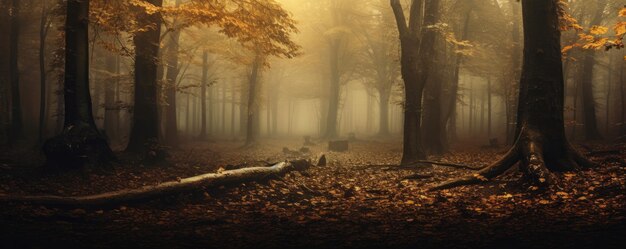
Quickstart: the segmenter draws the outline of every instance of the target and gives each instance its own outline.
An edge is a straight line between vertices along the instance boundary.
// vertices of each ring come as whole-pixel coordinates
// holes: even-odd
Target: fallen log
[[[0,203],[13,202],[20,202],[32,204],[74,207],[106,206],[123,204],[152,199],[167,195],[184,193],[203,188],[261,180],[276,176],[280,176],[292,171],[304,171],[313,165],[307,160],[298,160],[289,162],[281,162],[269,167],[254,167],[223,171],[223,172],[205,174],[159,184],[135,189],[127,189],[92,195],[71,197],[50,195],[22,196],[0,194]]]

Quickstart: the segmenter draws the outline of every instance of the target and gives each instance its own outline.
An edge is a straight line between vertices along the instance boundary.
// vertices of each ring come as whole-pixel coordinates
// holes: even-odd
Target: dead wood
[[[61,196],[49,195],[27,196],[0,194],[0,203],[13,202],[21,202],[40,205],[49,205],[75,207],[83,207],[116,205],[158,198],[163,196],[179,194],[196,190],[230,184],[237,184],[252,181],[262,180],[272,177],[280,176],[292,171],[303,171],[313,166],[309,160],[298,160],[287,162],[281,162],[269,167],[254,167],[223,171],[223,172],[205,174],[145,187],[134,189],[127,189],[93,195],[81,196]]]

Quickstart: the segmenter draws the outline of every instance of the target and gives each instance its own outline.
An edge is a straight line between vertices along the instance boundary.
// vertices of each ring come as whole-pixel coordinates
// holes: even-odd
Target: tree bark
[[[252,65],[251,72],[249,77],[248,94],[247,102],[246,135],[246,145],[252,145],[258,141],[259,134],[260,130],[260,110],[258,100],[258,88],[260,75],[263,65],[263,59],[260,54],[256,54]]]
[[[565,135],[563,112],[564,102],[564,85],[558,11],[558,0],[522,0],[524,31],[524,60],[520,85],[520,97],[518,107],[518,124],[519,136],[510,151],[499,161],[475,174],[470,175],[435,186],[431,190],[444,189],[464,185],[480,183],[486,179],[490,179],[502,174],[516,163],[520,161],[520,168],[528,179],[532,180],[534,184],[545,186],[553,181],[551,171],[566,171],[595,165],[574,150],[569,143]]]
[[[401,51],[401,74],[404,81],[405,89],[403,153],[401,164],[409,164],[426,158],[421,142],[421,125],[422,103],[423,92],[430,69],[431,62],[429,64],[433,50],[436,33],[434,30],[422,27],[421,20],[423,7],[421,1],[413,1],[410,12],[408,25],[399,0],[390,0],[400,35]],[[439,0],[427,0],[425,4],[425,16],[423,22],[423,26],[433,25],[437,22],[439,13]]]
[[[67,168],[76,168],[88,164],[94,165],[107,163],[115,159],[106,139],[98,131],[93,117],[89,83],[89,45],[88,40],[89,0],[68,0],[67,5],[67,14],[65,32],[66,39],[65,54],[64,105],[65,116],[63,130],[61,134],[46,141],[43,147],[47,160],[47,165],[52,167]]]
[[[159,144],[159,127],[158,108],[157,85],[157,73],[161,26],[161,16],[157,13],[148,14],[142,8],[136,22],[141,26],[148,26],[152,24],[153,28],[137,33],[134,38],[135,50],[135,71],[134,75],[135,81],[134,99],[133,122],[127,151],[134,152],[145,152]],[[158,7],[162,6],[162,0],[144,0],[144,2]]]

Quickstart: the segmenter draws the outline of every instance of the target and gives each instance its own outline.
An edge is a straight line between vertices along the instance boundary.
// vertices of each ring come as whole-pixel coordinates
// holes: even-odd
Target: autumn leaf
[[[602,35],[607,33],[608,32],[608,28],[603,26],[595,26],[595,25],[591,27],[590,32],[591,34],[596,35]]]

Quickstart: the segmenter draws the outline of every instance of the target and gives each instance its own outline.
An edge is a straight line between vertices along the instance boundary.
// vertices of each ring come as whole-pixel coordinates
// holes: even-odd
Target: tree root
[[[447,189],[467,185],[477,184],[485,182],[502,174],[507,170],[519,162],[524,175],[536,185],[544,187],[549,185],[555,181],[551,169],[557,171],[569,171],[594,167],[598,166],[584,157],[569,144],[566,145],[566,153],[560,156],[552,157],[548,160],[540,142],[541,140],[534,136],[530,136],[523,139],[518,139],[512,149],[501,159],[497,162],[481,170],[475,174],[465,176],[442,183],[429,189],[431,191]],[[554,164],[549,167],[548,163]]]
[[[205,174],[151,186],[147,186],[136,189],[128,189],[92,195],[71,197],[49,195],[33,196],[19,196],[0,194],[0,203],[13,202],[21,202],[40,205],[48,205],[70,207],[79,207],[108,206],[134,202],[152,199],[167,195],[182,193],[209,187],[246,182],[250,181],[261,180],[285,174],[293,170],[302,171],[314,166],[307,160],[298,160],[289,162],[281,162],[269,167],[256,167],[231,170],[215,173]]]
[[[516,148],[513,148],[499,161],[485,168],[474,174],[465,176],[460,178],[448,181],[429,189],[430,191],[447,189],[465,185],[468,185],[482,183],[503,173],[514,165],[518,161],[517,150]]]

